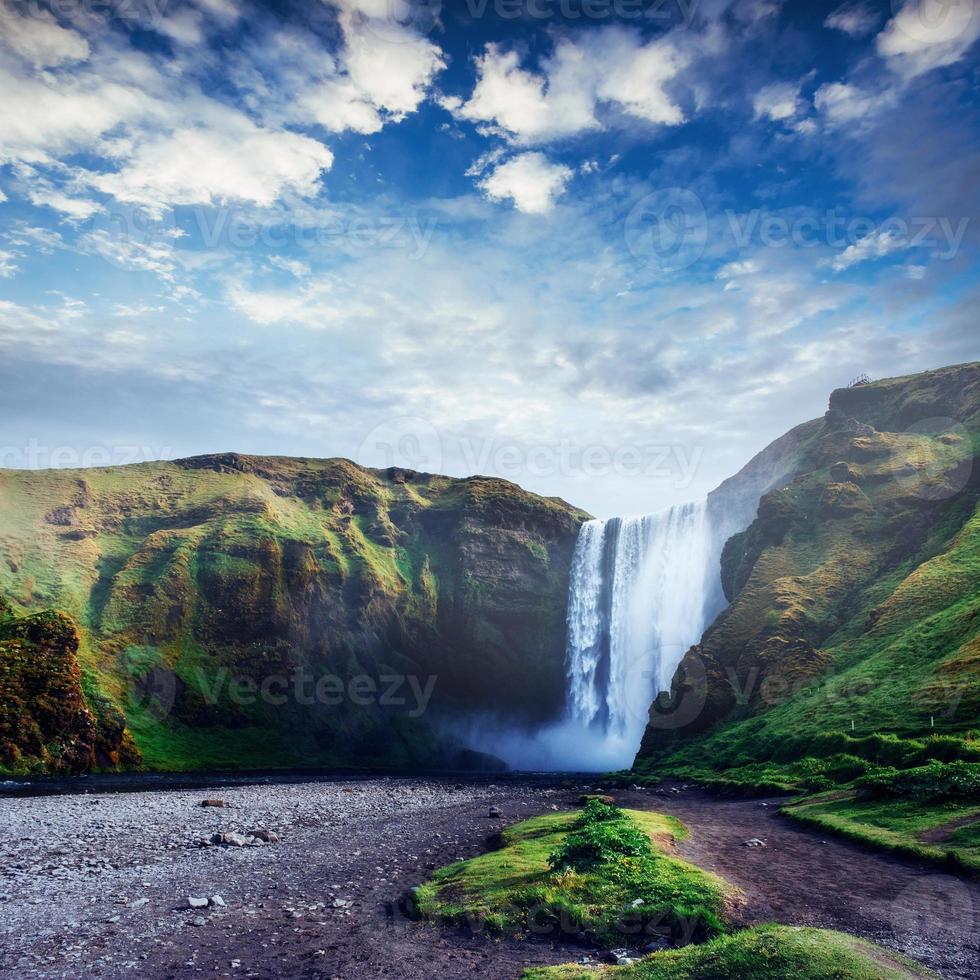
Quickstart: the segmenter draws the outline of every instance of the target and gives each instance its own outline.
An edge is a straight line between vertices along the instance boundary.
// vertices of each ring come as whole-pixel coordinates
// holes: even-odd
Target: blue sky
[[[769,0],[427,0],[335,0],[261,5],[230,0],[61,0],[56,5],[0,1],[0,466],[95,465],[223,451],[353,458],[457,474],[493,473],[606,515],[647,511],[702,495],[788,427],[825,411],[827,392],[861,374],[890,376],[980,357],[976,312],[980,155],[978,0],[793,4]]]

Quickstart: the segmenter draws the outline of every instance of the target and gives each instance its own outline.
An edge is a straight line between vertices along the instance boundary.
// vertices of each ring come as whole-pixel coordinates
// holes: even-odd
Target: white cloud
[[[0,251],[0,278],[11,278],[19,269],[14,260],[15,256],[14,253],[7,251]]]
[[[60,26],[51,13],[32,4],[34,16],[25,16],[17,12],[8,0],[0,0],[0,45],[7,48],[37,68],[54,67],[67,62],[83,60],[89,56],[89,46],[85,38],[73,30]]]
[[[268,207],[288,190],[306,197],[316,192],[321,173],[332,165],[333,154],[319,142],[301,134],[259,128],[241,114],[229,109],[213,115],[209,128],[187,128],[143,140],[118,172],[91,177],[93,186],[123,202],[141,205],[158,215],[173,205],[217,204],[232,201],[244,201]]]
[[[863,3],[848,3],[838,8],[829,15],[823,23],[827,28],[838,30],[853,37],[865,36],[873,31],[880,21],[880,14],[870,6]]]
[[[718,271],[716,278],[724,280],[754,274],[760,270],[759,264],[756,260],[750,259],[745,260],[733,261],[726,264]]]
[[[690,60],[668,35],[645,43],[640,35],[614,26],[593,31],[576,40],[559,39],[551,55],[542,62],[540,73],[521,67],[519,54],[490,44],[476,60],[477,82],[470,97],[464,101],[453,98],[443,100],[443,105],[459,119],[480,123],[518,144],[537,144],[581,133],[599,127],[598,110],[603,107],[652,124],[675,125],[684,121],[684,113],[667,89]]]
[[[980,36],[980,9],[975,0],[961,0],[955,3],[948,0],[909,0],[888,23],[876,39],[877,50],[892,70],[906,78],[911,78],[936,68],[952,64],[961,59]]]
[[[348,79],[329,79],[309,88],[302,97],[302,108],[312,119],[332,132],[343,132],[349,130],[364,134],[376,133],[382,129],[384,122],[378,109],[363,97],[363,93]]]
[[[371,21],[349,15],[341,17],[345,43],[342,60],[351,81],[370,103],[390,114],[396,120],[417,109],[424,98],[435,75],[446,66],[439,46],[407,29],[387,23],[383,32],[373,29]]]
[[[889,99],[882,93],[868,91],[848,83],[829,83],[821,86],[814,95],[814,103],[830,126],[840,126],[855,122],[878,111]]]
[[[96,202],[67,193],[39,173],[35,168],[25,165],[15,166],[15,172],[25,186],[28,199],[37,207],[47,206],[66,215],[69,220],[76,221],[84,220],[101,210],[101,206]],[[70,184],[72,191],[77,189]]]
[[[272,266],[287,272],[296,278],[301,280],[307,278],[312,274],[309,265],[299,260],[286,258],[281,256],[273,256],[268,260]]]
[[[144,316],[151,313],[163,312],[164,306],[153,306],[138,300],[135,304],[115,304],[113,310],[113,317],[119,317],[132,318]]]
[[[149,109],[149,102],[143,93],[109,81],[103,81],[90,72],[77,77],[63,75],[56,78],[47,73],[36,77],[28,77],[0,69],[0,162],[24,161],[45,162],[62,154],[93,146],[101,135],[124,121],[133,120]]]
[[[755,118],[765,117],[773,121],[785,121],[793,118],[800,111],[800,83],[774,83],[764,87],[757,92],[753,98],[753,106]]]
[[[882,257],[895,251],[909,248],[909,243],[904,237],[891,230],[877,232],[867,236],[850,245],[831,261],[831,265],[835,272],[839,272],[857,264]]]
[[[543,214],[552,210],[556,198],[562,194],[573,173],[567,166],[551,163],[541,152],[525,152],[495,167],[495,169],[478,183],[491,200],[512,200],[518,210],[528,214]]]
[[[540,75],[521,69],[517,52],[501,50],[497,45],[489,45],[476,62],[478,80],[471,97],[464,103],[444,102],[459,118],[474,122],[490,123],[518,142],[538,142],[578,133],[598,125],[594,113],[595,99],[593,78],[581,52],[571,41],[561,41],[546,66],[547,75]]]

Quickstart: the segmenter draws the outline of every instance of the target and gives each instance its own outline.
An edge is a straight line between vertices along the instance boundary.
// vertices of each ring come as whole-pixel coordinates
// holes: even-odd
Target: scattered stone
[[[488,817],[492,819],[498,819],[502,817],[502,814],[498,807],[494,806],[491,806],[488,811]]]
[[[197,927],[202,927],[207,924],[207,920],[202,916],[196,916],[190,920],[190,925]]]
[[[765,842],[757,838],[753,838],[744,842],[743,846],[750,847],[765,847],[767,846]]]
[[[609,956],[612,962],[618,966],[627,966],[637,962],[638,957],[634,955],[634,951],[625,948],[621,949],[609,950]]]
[[[241,847],[248,846],[250,839],[240,834],[233,832],[219,832],[212,835],[211,840],[211,844],[228,847]]]
[[[186,902],[188,908],[195,909],[200,909],[208,906],[208,900],[206,897],[188,896]]]
[[[226,806],[224,799],[206,799],[201,802],[200,806],[204,808],[222,808]]]
[[[339,898],[335,898],[332,903],[332,908],[345,909],[353,906],[353,901],[351,900]]]
[[[222,908],[226,907],[226,902],[220,894],[212,895],[208,901],[211,906],[216,907]]]
[[[265,829],[257,829],[248,832],[250,836],[265,843],[276,843],[280,841],[280,837],[275,832]]]

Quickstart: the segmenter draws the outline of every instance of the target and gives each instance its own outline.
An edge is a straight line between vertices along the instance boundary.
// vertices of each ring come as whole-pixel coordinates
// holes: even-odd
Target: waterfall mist
[[[477,738],[481,745],[518,769],[597,771],[627,767],[632,763],[646,724],[650,704],[660,691],[667,691],[680,660],[720,609],[719,564],[720,546],[705,502],[676,506],[656,515],[588,521],[580,529],[571,570],[567,620],[566,685],[566,715],[562,722],[532,734],[512,732]]]

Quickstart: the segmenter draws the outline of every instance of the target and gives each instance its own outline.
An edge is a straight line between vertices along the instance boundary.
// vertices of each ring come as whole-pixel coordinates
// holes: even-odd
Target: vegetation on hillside
[[[636,761],[634,778],[649,781],[669,775],[698,780],[729,791],[804,794],[893,786],[893,798],[911,800],[930,810],[937,826],[944,820],[944,799],[922,800],[914,786],[916,769],[942,777],[947,763],[980,763],[977,723],[980,696],[980,363],[835,391],[826,417],[797,453],[795,478],[762,498],[755,522],[726,545],[721,576],[731,604],[683,661],[670,699],[662,695]]]
[[[0,591],[32,614],[51,608],[69,616],[77,627],[77,667],[85,704],[93,715],[122,720],[149,768],[174,769],[365,765],[478,765],[483,760],[437,732],[430,719],[439,711],[494,710],[521,724],[561,710],[567,575],[578,526],[585,515],[558,500],[538,497],[506,481],[479,477],[461,480],[397,469],[370,471],[346,461],[224,456],[79,471],[0,471]],[[53,754],[32,749],[0,761],[0,771],[50,770]],[[341,699],[312,697],[324,677],[343,692]],[[350,685],[374,681],[373,697],[349,698]],[[386,676],[403,678],[399,688],[382,704]],[[253,696],[271,682],[277,698]],[[119,764],[134,765],[132,754],[119,756]],[[96,765],[113,765],[111,756],[102,754]],[[418,695],[434,683],[424,705]]]

